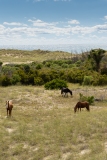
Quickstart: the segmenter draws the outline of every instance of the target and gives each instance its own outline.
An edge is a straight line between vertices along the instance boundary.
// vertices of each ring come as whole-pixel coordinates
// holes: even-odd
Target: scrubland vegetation
[[[0,53],[1,57],[0,82],[0,119],[0,159],[3,160],[43,160],[107,160],[107,90],[106,75],[107,77],[106,68],[106,50],[103,54],[103,50],[93,50],[90,52],[79,55],[75,55],[61,52],[52,52],[48,53],[45,51],[32,51],[30,54],[30,51],[1,50]],[[90,112],[87,112],[84,108],[80,114],[80,112],[74,113],[74,106],[80,98],[80,94],[86,97],[95,96],[93,97],[99,101],[94,101],[94,103],[90,105]],[[54,88],[48,90],[44,86],[48,83],[53,81],[51,80],[57,80],[68,86],[73,92],[73,96],[63,97],[60,92],[60,88]],[[13,100],[14,107],[12,113],[12,118],[6,117],[6,110],[5,101],[10,99]],[[95,54],[100,55],[101,59],[100,63],[97,64],[93,59]],[[19,58],[19,53],[23,58]]]
[[[92,50],[89,52],[75,55],[73,54],[60,52],[56,52],[42,51],[41,50],[35,51],[31,51],[7,50],[1,50],[0,53],[1,57],[0,70],[1,74],[0,75],[0,85],[2,86],[6,86],[19,84],[26,85],[32,85],[41,86],[54,79],[58,79],[66,81],[68,83],[79,83],[80,85],[84,84],[88,85],[92,85],[96,86],[101,85],[107,85],[107,55],[106,51],[102,50],[103,49],[99,49],[97,50]]]

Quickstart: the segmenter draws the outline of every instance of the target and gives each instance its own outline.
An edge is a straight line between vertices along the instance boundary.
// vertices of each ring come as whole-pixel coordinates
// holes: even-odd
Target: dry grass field
[[[44,87],[22,86],[0,87],[0,150],[0,160],[63,160],[107,160],[107,87],[82,87],[78,85],[69,84],[69,88],[71,88],[73,92],[73,97],[71,98],[69,94],[68,97],[62,97],[59,90],[45,90]],[[88,112],[84,109],[82,111],[75,114],[73,109],[75,105],[79,99],[79,92],[87,96],[93,95],[96,98],[101,99],[101,101],[97,102],[90,106],[91,110],[92,111]],[[6,116],[6,110],[5,101],[9,99],[13,100],[14,107],[12,113],[12,117],[10,118]]]

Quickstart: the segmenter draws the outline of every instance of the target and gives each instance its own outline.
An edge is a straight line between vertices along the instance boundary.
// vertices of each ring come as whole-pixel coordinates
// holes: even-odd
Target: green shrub
[[[14,85],[20,82],[21,79],[19,75],[17,74],[13,74],[11,81],[13,85]]]
[[[83,94],[80,93],[79,96],[80,94],[80,101],[88,101],[90,105],[94,103],[94,96],[88,96],[88,97],[83,95]]]
[[[45,89],[61,89],[63,87],[67,87],[67,85],[66,81],[58,79],[53,79],[52,81],[48,82],[44,85]]]
[[[1,81],[2,85],[3,86],[8,86],[12,84],[11,81],[11,79],[7,76],[3,76],[2,79],[2,83]]]
[[[93,81],[93,77],[91,76],[84,76],[83,83],[83,85],[91,85]]]
[[[37,64],[36,69],[38,69],[38,70],[42,68],[42,64]]]
[[[35,77],[34,80],[34,85],[40,86],[38,85],[43,85],[44,82],[43,81],[41,77]]]

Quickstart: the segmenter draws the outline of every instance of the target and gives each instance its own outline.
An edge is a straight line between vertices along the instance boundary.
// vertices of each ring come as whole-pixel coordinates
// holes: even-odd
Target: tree
[[[105,50],[98,48],[100,49],[93,49],[91,50],[89,56],[88,54],[88,59],[90,59],[92,63],[94,60],[95,64],[95,68],[98,73],[100,69],[100,64],[102,59],[104,56]],[[94,65],[93,63],[92,65]]]

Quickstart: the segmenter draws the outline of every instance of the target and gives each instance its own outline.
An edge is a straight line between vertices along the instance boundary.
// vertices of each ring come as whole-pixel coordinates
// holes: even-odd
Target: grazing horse
[[[11,118],[11,115],[13,107],[12,100],[8,101],[6,101],[6,105],[7,113],[7,117],[9,115]]]
[[[84,102],[77,102],[76,106],[74,108],[74,112],[76,112],[78,108],[78,112],[80,110],[81,112],[81,108],[86,108],[88,112],[89,110],[90,112],[89,104],[90,103],[86,101]]]
[[[69,92],[72,97],[72,91],[70,89],[66,88],[63,87],[61,90],[61,92],[62,96],[66,96],[67,94],[67,97]]]

